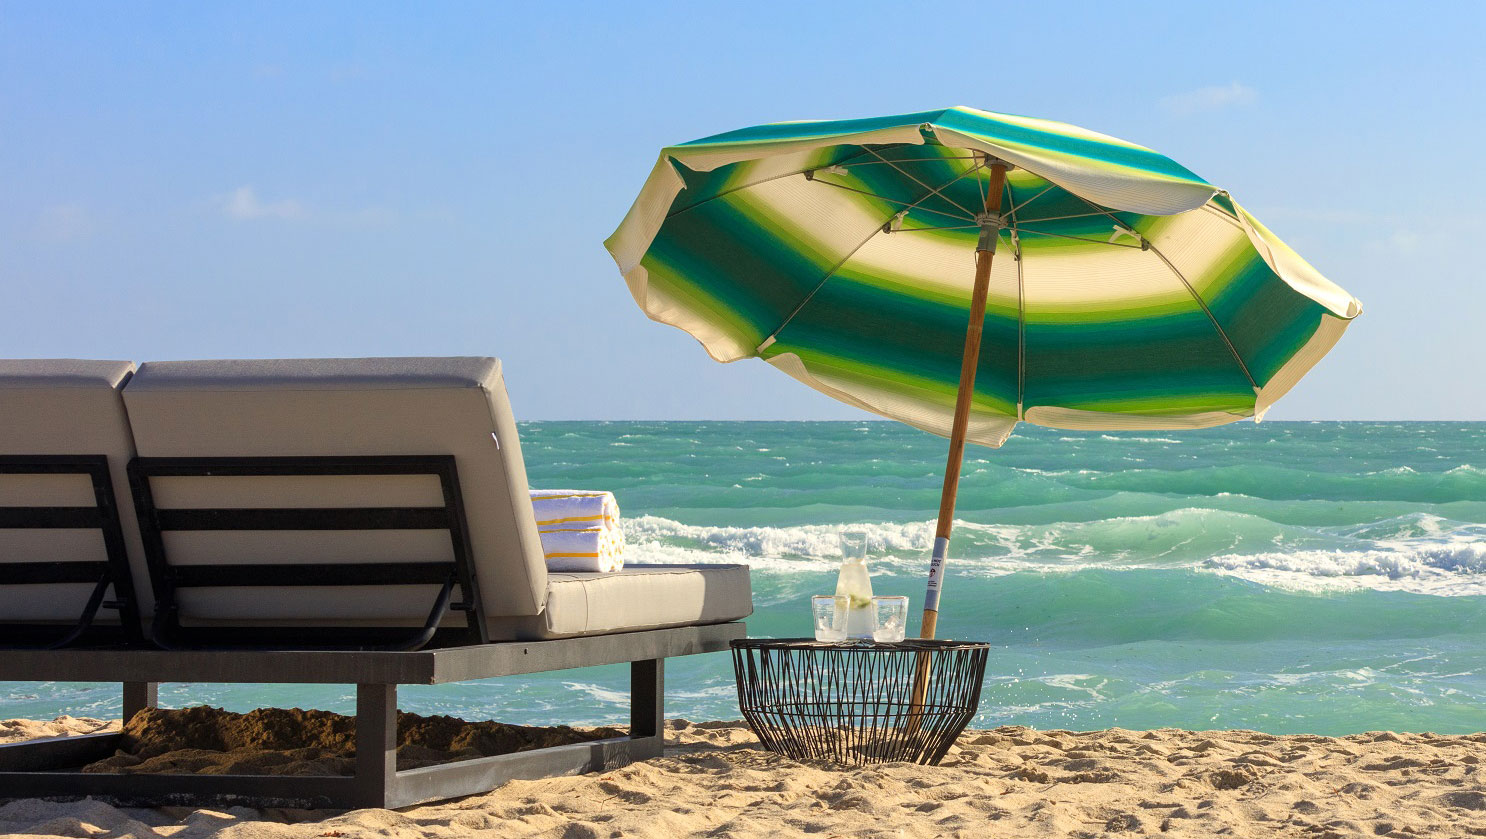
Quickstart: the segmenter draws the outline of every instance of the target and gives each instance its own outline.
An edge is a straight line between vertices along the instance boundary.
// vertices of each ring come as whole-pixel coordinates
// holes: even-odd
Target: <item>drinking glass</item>
[[[845,640],[849,610],[849,598],[843,595],[819,595],[811,597],[815,639],[821,642],[837,642]]]
[[[874,619],[873,640],[880,643],[894,643],[903,641],[905,637],[909,603],[907,596],[877,596],[872,598],[872,611]]]

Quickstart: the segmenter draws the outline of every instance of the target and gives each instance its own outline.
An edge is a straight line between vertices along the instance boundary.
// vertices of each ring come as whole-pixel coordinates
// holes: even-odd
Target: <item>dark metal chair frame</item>
[[[34,506],[0,507],[0,529],[99,529],[107,556],[103,561],[33,562],[0,562],[0,586],[90,583],[95,586],[75,622],[69,626],[16,622],[0,623],[0,646],[57,648],[79,643],[138,643],[141,639],[141,622],[107,457],[103,455],[0,455],[0,475],[85,475],[90,479],[95,502],[93,506]],[[119,612],[117,625],[99,625],[94,622],[100,608]],[[110,585],[114,591],[114,600],[104,600]]]
[[[165,648],[213,647],[220,648],[321,647],[339,649],[419,649],[435,641],[442,645],[483,643],[489,640],[478,584],[472,569],[469,533],[454,457],[450,455],[396,456],[134,458],[127,469],[156,603],[151,640]],[[422,626],[416,630],[393,627],[194,627],[181,624],[178,592],[184,588],[259,586],[436,585],[441,587]],[[170,564],[162,535],[170,531],[389,530],[446,530],[451,540],[453,562],[244,564],[183,566]],[[384,475],[430,475],[440,479],[443,506],[343,508],[161,508],[156,505],[150,479],[161,477],[327,476],[379,476]],[[440,627],[450,610],[465,614],[464,628]],[[462,600],[450,602],[456,585]]]
[[[215,775],[82,773],[82,766],[115,754],[122,735],[114,733],[52,738],[0,745],[0,798],[95,796],[126,805],[209,804],[311,808],[399,807],[487,791],[509,780],[602,771],[663,754],[664,658],[723,650],[747,632],[742,621],[531,642],[489,642],[454,460],[450,455],[390,457],[135,458],[128,470],[157,606],[152,639],[159,648],[0,649],[0,680],[117,682],[123,684],[123,718],[156,704],[160,682],[356,684],[356,756],[354,776]],[[396,771],[396,688],[402,684],[440,684],[626,662],[631,666],[631,719],[629,736],[447,763],[404,771]],[[181,625],[177,594],[182,588],[220,586],[356,585],[441,585],[423,628],[207,627]],[[448,530],[454,559],[444,563],[262,564],[179,566],[167,562],[163,533],[188,530],[373,530],[381,529]],[[171,476],[318,475],[387,475],[438,475],[445,503],[438,507],[395,508],[163,509],[155,505],[150,479]],[[100,511],[29,507],[0,509],[0,526],[52,527],[105,526],[115,583],[127,588],[129,577],[119,528],[96,524]],[[95,475],[100,510],[113,504],[102,458],[64,458],[42,463],[46,471],[63,471],[66,463],[102,465],[102,479]],[[450,610],[465,613],[465,626],[440,627]],[[44,577],[55,572],[31,569],[22,573]],[[450,603],[456,584],[463,600]]]
[[[306,683],[356,684],[356,759],[354,776],[312,776],[83,773],[81,766],[113,755],[121,741],[118,733],[51,738],[0,745],[0,798],[93,796],[128,806],[201,804],[317,808],[397,807],[485,792],[510,780],[604,771],[663,754],[664,658],[725,650],[731,641],[747,634],[744,623],[736,622],[533,642],[508,642],[415,651],[361,650],[183,650],[112,649],[0,650],[0,672],[6,680],[123,682],[124,717],[156,704],[159,682]],[[439,684],[615,663],[630,663],[631,719],[628,736],[460,761],[401,771],[396,770],[396,697],[399,684]]]

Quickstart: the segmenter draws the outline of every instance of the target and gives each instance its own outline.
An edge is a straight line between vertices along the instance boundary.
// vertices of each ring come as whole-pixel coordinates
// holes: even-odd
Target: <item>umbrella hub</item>
[[[976,215],[976,221],[980,228],[980,234],[976,250],[980,252],[995,253],[999,232],[1006,224],[1004,216],[998,213],[983,212]]]

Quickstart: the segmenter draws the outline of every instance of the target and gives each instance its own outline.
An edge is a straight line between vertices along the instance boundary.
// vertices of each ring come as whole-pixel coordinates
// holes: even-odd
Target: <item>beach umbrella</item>
[[[950,438],[921,635],[933,638],[965,442],[999,447],[1019,421],[1069,430],[1203,428],[1263,414],[1329,350],[1362,307],[1262,225],[1227,193],[1156,151],[1067,124],[958,107],[875,119],[788,122],[751,127],[665,148],[626,217],[606,243],[639,306],[650,318],[688,331],[717,362],[759,358],[837,400]]]

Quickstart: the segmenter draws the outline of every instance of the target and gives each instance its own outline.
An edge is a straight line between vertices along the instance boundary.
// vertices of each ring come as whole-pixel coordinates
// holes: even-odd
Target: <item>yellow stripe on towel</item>
[[[602,521],[606,523],[613,523],[616,518],[606,515],[595,515],[591,516],[579,516],[536,521],[539,526],[544,526],[552,524],[569,523],[583,521]]]

